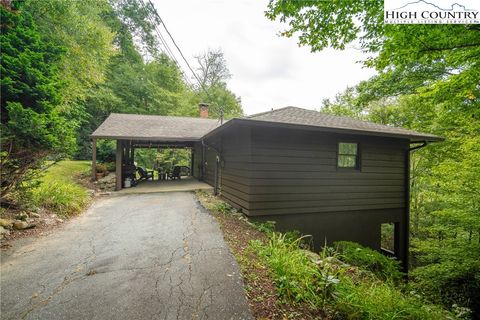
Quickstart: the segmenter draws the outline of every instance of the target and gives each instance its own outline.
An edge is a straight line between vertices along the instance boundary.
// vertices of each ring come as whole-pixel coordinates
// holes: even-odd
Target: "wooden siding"
[[[405,207],[405,176],[404,155],[409,142],[403,140],[364,136],[345,135],[288,129],[253,127],[251,150],[249,154],[237,153],[230,155],[229,172],[223,172],[222,183],[228,182],[231,193],[245,201],[245,213],[254,216],[328,212],[389,209],[400,209]],[[359,143],[360,157],[360,170],[337,168],[337,143],[341,141]]]
[[[250,170],[249,166],[251,150],[251,136],[249,127],[239,127],[233,132],[227,133],[222,136],[221,143],[221,151],[222,155],[221,159],[220,176],[220,192],[223,198],[235,206],[247,209],[250,207],[249,198],[250,191],[248,182]]]
[[[204,181],[212,186],[214,186],[215,182],[215,169],[216,153],[214,149],[210,147],[205,146],[204,149],[204,174],[203,179]]]

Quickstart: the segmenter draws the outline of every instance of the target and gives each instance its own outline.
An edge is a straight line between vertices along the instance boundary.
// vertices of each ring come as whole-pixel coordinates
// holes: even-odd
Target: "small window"
[[[339,142],[338,145],[337,166],[340,168],[351,168],[358,169],[358,143],[353,143]]]

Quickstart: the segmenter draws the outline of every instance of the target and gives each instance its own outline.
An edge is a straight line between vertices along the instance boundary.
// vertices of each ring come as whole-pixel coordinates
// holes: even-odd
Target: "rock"
[[[321,261],[321,256],[309,250],[303,249],[302,250],[305,254],[312,262],[317,263],[320,261]]]
[[[18,214],[14,217],[18,220],[25,220],[30,217],[28,215],[26,212],[22,212]]]
[[[30,223],[34,222],[34,219],[32,218],[27,218],[25,221],[28,223]]]
[[[0,226],[0,239],[3,239],[4,237],[9,235],[10,233],[10,231],[9,230],[4,228],[5,227]]]
[[[30,212],[30,217],[36,218],[40,218],[41,217],[40,214],[32,212],[31,214]]]
[[[4,228],[8,228],[8,229],[12,228],[13,222],[12,220],[0,218],[0,226]]]
[[[25,221],[17,220],[13,222],[13,227],[18,230],[23,230],[29,228],[30,224]]]
[[[65,222],[64,221],[63,219],[58,218],[57,217],[56,222],[61,223]]]
[[[93,197],[95,194],[95,190],[89,189],[88,188],[87,193],[88,195]]]

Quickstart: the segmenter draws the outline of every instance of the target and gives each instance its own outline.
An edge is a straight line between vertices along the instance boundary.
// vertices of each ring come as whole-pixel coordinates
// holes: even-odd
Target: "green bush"
[[[405,275],[400,270],[400,263],[372,249],[364,247],[357,243],[344,241],[334,243],[341,256],[341,260],[351,265],[357,266],[370,271],[383,280],[391,280],[398,283]]]
[[[116,148],[115,141],[113,140],[98,140],[97,147],[97,160],[100,162],[104,163],[111,162],[115,162],[116,156]]]
[[[464,261],[449,261],[427,265],[416,269],[411,272],[411,287],[416,291],[420,293],[433,302],[441,304],[456,311],[460,307],[466,307],[472,310],[474,315],[480,315],[480,261],[477,259],[470,259],[466,256]]]
[[[378,280],[370,281],[363,279],[356,281],[348,277],[342,277],[337,289],[337,297],[334,302],[335,310],[349,319],[414,319],[425,320],[430,319],[434,320],[451,318],[448,313],[436,306],[426,305],[416,296],[404,294],[390,284]]]
[[[258,223],[260,222],[255,222],[251,223],[252,227],[261,232],[268,234],[274,232],[275,228],[275,221],[265,221],[267,222]]]
[[[317,307],[323,304],[321,291],[321,287],[319,281],[321,274],[317,266],[305,251],[299,248],[301,238],[293,239],[293,235],[288,233],[284,234],[276,232],[271,234],[267,244],[263,244],[259,241],[250,242],[251,247],[264,259],[271,270],[278,292],[279,296],[287,300],[309,304],[313,308]]]
[[[108,163],[104,163],[104,164],[109,172],[114,172],[116,170],[116,166],[115,162],[106,162]]]
[[[232,212],[234,209],[232,206],[225,202],[222,201],[215,204],[215,211],[219,212],[223,214],[227,214]]]
[[[341,255],[326,246],[319,256],[300,247],[304,237],[298,238],[298,233],[291,232],[283,234],[278,232],[269,232],[267,244],[258,240],[250,242],[250,247],[259,254],[269,268],[277,289],[278,295],[286,301],[308,305],[313,309],[322,308],[329,316],[349,319],[446,319],[454,317],[438,306],[425,304],[419,296],[404,293],[393,285],[390,279],[399,279],[403,276],[398,270],[398,264],[379,253],[350,242],[342,242],[338,245],[343,250]],[[348,265],[337,257],[343,258],[347,257]],[[350,265],[359,265],[358,269]],[[382,279],[390,280],[385,283]]]
[[[33,199],[36,205],[40,207],[44,207],[51,210],[61,216],[67,217],[79,213],[85,206],[88,202],[88,196],[84,188],[78,185],[72,183],[58,182],[53,182],[51,183],[44,183],[35,189],[33,191]]]
[[[80,175],[89,172],[91,163],[87,161],[61,161],[54,164],[46,170],[44,175],[38,182],[39,184],[31,190],[32,201],[35,206],[46,208],[57,214],[65,217],[79,213],[88,203],[89,198],[85,188],[77,183],[75,179]]]

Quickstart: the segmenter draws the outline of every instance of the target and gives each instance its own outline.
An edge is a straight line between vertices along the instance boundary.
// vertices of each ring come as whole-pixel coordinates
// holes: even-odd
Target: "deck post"
[[[116,188],[115,188],[117,191],[122,189],[122,174],[123,154],[123,144],[121,140],[116,140]]]
[[[131,146],[130,149],[130,157],[129,155],[130,160],[130,164],[132,164],[133,165],[135,161],[134,156],[135,149],[133,145],[133,143],[132,145],[130,141]]]
[[[192,147],[190,150],[190,168],[191,166],[190,170],[190,172],[191,170],[190,175],[193,177],[195,173],[194,165],[195,161],[194,156],[195,158],[195,154]]]
[[[96,155],[97,151],[96,142],[96,138],[92,138],[92,180],[95,181],[96,181]]]

